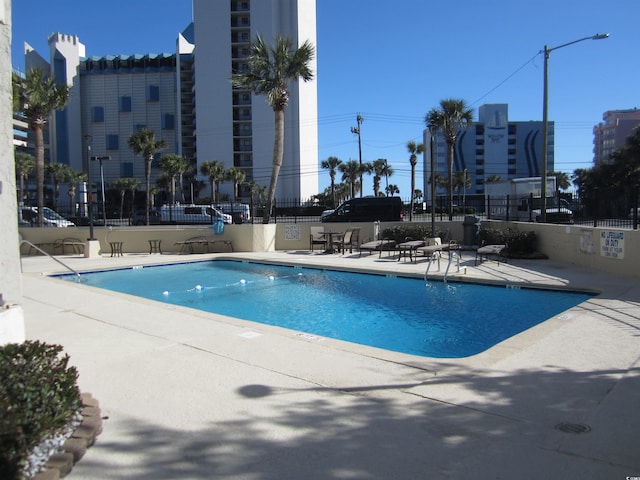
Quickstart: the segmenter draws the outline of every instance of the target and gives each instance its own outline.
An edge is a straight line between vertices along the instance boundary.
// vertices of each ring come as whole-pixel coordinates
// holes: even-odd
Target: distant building
[[[470,128],[459,131],[454,148],[453,172],[465,172],[471,183],[471,188],[466,191],[467,194],[484,194],[484,181],[493,177],[499,177],[504,180],[522,177],[540,176],[542,171],[542,121],[508,121],[508,104],[485,104],[478,108],[478,120],[473,122]],[[434,137],[435,173],[448,179],[447,152],[448,148],[442,133],[438,132]],[[424,182],[423,191],[427,193],[426,198],[430,200],[430,181],[431,177],[430,158],[430,132],[424,130],[424,143],[426,147],[424,158]],[[554,171],[554,122],[549,121],[547,171]],[[447,189],[440,186],[435,194],[444,195]]]
[[[598,165],[610,163],[610,156],[615,150],[624,146],[627,138],[640,123],[640,110],[635,108],[626,110],[616,110],[606,111],[603,115],[603,122],[593,127],[594,143],[593,151],[594,155],[594,165]]]
[[[154,131],[157,139],[163,139],[168,146],[156,156],[152,170],[152,183],[161,172],[156,166],[161,154],[174,153],[192,159],[197,170],[203,162],[218,160],[227,168],[234,166],[244,170],[247,181],[255,180],[259,185],[268,186],[271,173],[274,132],[274,113],[264,96],[255,96],[251,91],[235,89],[231,84],[231,74],[246,70],[252,40],[259,34],[271,43],[277,35],[292,37],[295,46],[307,40],[316,45],[316,0],[263,0],[257,1],[225,0],[193,0],[193,22],[177,36],[176,53],[124,55],[85,56],[85,48],[77,36],[55,33],[49,37],[50,52],[47,59],[25,43],[25,69],[37,68],[55,75],[56,81],[70,87],[69,103],[64,110],[55,112],[49,126],[47,152],[52,161],[68,164],[75,169],[85,171],[90,167],[94,180],[100,174],[97,162],[88,162],[90,156],[109,156],[111,160],[103,164],[106,186],[123,176],[144,179],[144,160],[133,154],[127,143],[131,134],[143,127]],[[281,198],[307,198],[318,192],[317,84],[315,79],[309,82],[294,82],[291,86],[291,97],[285,113],[284,158],[276,195]],[[222,192],[232,194],[233,185],[222,184]],[[315,58],[310,66],[315,75],[317,71]],[[22,134],[15,142],[29,143]]]

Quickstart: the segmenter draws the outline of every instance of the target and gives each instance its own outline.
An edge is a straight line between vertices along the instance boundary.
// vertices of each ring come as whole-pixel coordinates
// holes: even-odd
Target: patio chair
[[[314,252],[314,245],[322,245],[323,247],[322,249],[323,251],[327,249],[327,238],[323,235],[323,231],[324,231],[323,227],[319,227],[311,226],[310,229],[310,248],[311,252]]]
[[[353,247],[358,248],[359,244],[359,236],[360,228],[348,228],[342,237],[333,242],[333,246],[340,252],[345,253],[347,245],[349,247],[350,253],[353,253]]]

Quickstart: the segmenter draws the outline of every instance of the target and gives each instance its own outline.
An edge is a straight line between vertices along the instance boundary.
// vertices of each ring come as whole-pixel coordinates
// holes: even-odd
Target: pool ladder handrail
[[[20,247],[25,244],[30,246],[30,248],[33,248],[45,255],[49,257],[73,273],[80,279],[80,273],[75,270],[50,254],[31,242],[27,240],[22,240],[20,243]],[[22,256],[20,256],[20,260],[21,272],[22,270]]]
[[[432,254],[429,259],[429,262],[426,269],[424,278],[426,283],[427,281],[428,283],[428,274],[434,259],[435,258],[437,257],[438,267],[438,271],[440,271],[440,261],[441,253],[442,252],[438,251]]]

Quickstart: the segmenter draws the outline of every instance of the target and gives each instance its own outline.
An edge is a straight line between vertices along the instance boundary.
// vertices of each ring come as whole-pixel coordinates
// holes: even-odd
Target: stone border
[[[84,455],[89,447],[93,445],[97,436],[102,432],[102,419],[98,401],[89,393],[81,393],[81,403],[82,407],[81,414],[83,418],[81,423],[63,445],[60,452],[56,453],[49,459],[45,465],[45,469],[34,476],[33,480],[57,480],[64,477],[70,473],[73,467]]]

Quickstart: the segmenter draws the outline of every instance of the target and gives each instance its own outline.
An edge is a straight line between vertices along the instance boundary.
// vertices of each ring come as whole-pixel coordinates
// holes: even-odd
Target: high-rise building
[[[633,133],[634,128],[640,125],[640,110],[634,109],[606,111],[603,115],[603,122],[593,127],[594,143],[593,151],[594,155],[594,165],[609,164],[611,154],[617,149],[623,147],[626,143],[626,138]]]
[[[246,69],[252,41],[258,34],[271,44],[279,34],[291,38],[295,47],[307,40],[316,45],[316,19],[315,0],[193,0],[193,22],[177,36],[176,53],[166,54],[85,56],[85,47],[76,36],[54,33],[49,39],[50,52],[48,61],[26,44],[25,65],[27,70],[35,67],[54,74],[57,83],[66,83],[70,89],[69,103],[65,109],[54,114],[49,126],[49,154],[52,161],[68,164],[78,171],[90,169],[93,180],[100,175],[97,164],[88,160],[92,156],[109,156],[102,173],[107,186],[122,176],[144,179],[144,160],[133,154],[127,142],[130,135],[143,127],[153,130],[157,139],[163,139],[167,146],[156,158],[166,153],[175,153],[193,160],[196,170],[204,162],[218,160],[227,168],[234,166],[245,171],[247,181],[255,180],[259,185],[268,186],[271,173],[275,116],[265,97],[234,88],[231,83],[231,76]],[[290,101],[285,111],[284,158],[278,184],[277,198],[307,198],[318,192],[317,84],[315,79],[308,82],[291,82]],[[233,186],[222,185],[221,192],[233,196]],[[153,162],[152,183],[161,172]],[[315,75],[317,71],[315,57],[310,67]]]
[[[508,104],[485,104],[478,108],[478,118],[468,129],[461,129],[458,133],[454,147],[453,174],[461,174],[463,179],[470,181],[471,187],[464,193],[471,194],[483,194],[485,181],[497,178],[504,180],[515,178],[540,176],[542,171],[542,131],[543,123],[539,121],[508,121]],[[435,174],[448,179],[448,164],[447,155],[448,147],[442,132],[438,132],[434,137],[434,160]],[[424,133],[424,143],[426,147],[424,158],[424,192],[427,192],[426,198],[430,201],[430,181],[431,177],[430,156],[430,134],[428,128]],[[554,122],[549,122],[547,171],[552,171],[554,167]],[[438,187],[436,195],[446,194],[446,187]]]

